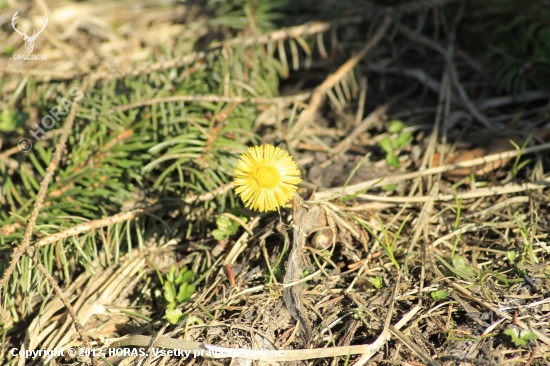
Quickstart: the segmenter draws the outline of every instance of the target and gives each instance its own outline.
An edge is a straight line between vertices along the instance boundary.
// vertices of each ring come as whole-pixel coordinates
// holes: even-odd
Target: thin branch
[[[514,95],[489,98],[479,103],[479,109],[482,110],[501,107],[516,103],[528,103],[544,99],[548,99],[550,97],[550,93],[540,90],[534,91],[529,91],[517,96]]]
[[[312,118],[320,107],[324,99],[326,93],[332,88],[356,66],[366,55],[366,54],[378,44],[386,33],[391,23],[392,18],[390,15],[386,15],[382,24],[375,35],[369,40],[360,52],[352,57],[345,63],[334,73],[328,76],[323,83],[316,87],[312,95],[309,107],[302,112],[296,124],[292,126],[288,133],[291,136],[296,134],[303,129]]]
[[[21,151],[20,147],[19,146],[15,146],[11,148],[0,153],[0,161],[3,161],[8,158],[8,157]]]
[[[373,71],[379,73],[391,73],[400,74],[414,79],[423,84],[427,88],[432,91],[439,94],[441,86],[440,82],[436,80],[429,75],[424,70],[420,69],[407,68],[393,67],[388,67],[373,65],[368,65],[366,70]],[[463,104],[456,96],[452,95],[451,98],[452,102],[458,105],[463,106]]]
[[[343,187],[336,187],[320,192],[315,193],[315,200],[333,197],[339,197],[345,194],[352,194],[362,190],[413,179],[425,176],[442,173],[460,168],[467,168],[492,162],[516,157],[520,153],[523,155],[541,151],[550,150],[550,143],[548,143],[526,148],[521,151],[515,150],[489,155],[479,158],[445,165],[420,171],[393,176],[377,178],[353,185],[348,185],[343,193]]]
[[[309,91],[304,93],[288,96],[268,98],[229,97],[214,95],[184,95],[167,97],[150,99],[151,100],[142,101],[111,109],[105,112],[107,114],[118,112],[123,112],[132,109],[161,103],[180,102],[192,101],[193,102],[210,102],[233,103],[243,103],[266,104],[277,104],[282,102],[287,103],[297,102],[306,100],[311,94]]]
[[[55,280],[43,265],[34,257],[33,261],[36,266],[41,273],[47,280],[54,290],[59,298],[65,306],[74,322],[75,328],[77,332],[81,338],[84,345],[88,350],[92,350],[90,342],[88,338],[84,332],[83,326],[79,320],[77,315],[74,309]],[[99,364],[93,355],[93,352],[90,352],[89,356],[90,356],[93,365],[96,366]]]
[[[359,125],[355,127],[347,137],[341,141],[332,149],[331,154],[344,153],[350,148],[354,140],[371,126],[376,123],[385,120],[386,118],[385,114],[387,109],[387,105],[383,105],[374,110],[371,114],[364,119]]]
[[[532,190],[545,189],[550,187],[550,178],[534,182],[522,184],[510,184],[500,187],[481,188],[473,191],[455,195],[453,194],[441,194],[436,191],[434,195],[426,196],[400,197],[390,197],[366,194],[360,194],[356,197],[375,202],[402,203],[418,203],[438,201],[452,201],[458,199],[464,200],[499,195],[504,195]]]
[[[58,233],[50,235],[37,241],[35,245],[41,247],[69,237],[92,231],[99,228],[109,226],[114,224],[131,220],[141,216],[179,205],[181,201],[175,201],[173,202],[160,202],[145,208],[136,209],[131,211],[121,213],[105,218],[89,221],[78,225]],[[190,204],[197,201],[205,201],[210,200],[217,196],[225,193],[233,188],[233,183],[229,183],[210,192],[205,193],[198,196],[194,195],[190,195],[184,198],[183,202]]]

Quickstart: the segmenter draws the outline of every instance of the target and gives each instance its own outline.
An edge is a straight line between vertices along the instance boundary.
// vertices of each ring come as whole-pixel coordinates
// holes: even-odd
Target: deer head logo
[[[45,21],[41,30],[37,32],[35,29],[32,36],[28,36],[26,32],[26,29],[24,33],[18,30],[19,27],[16,27],[16,20],[18,17],[18,11],[16,11],[12,18],[12,26],[17,33],[21,35],[26,44],[25,45],[26,50],[28,54],[32,53],[34,46],[36,40],[38,36],[45,28],[48,22],[48,17],[46,13],[45,16]]]

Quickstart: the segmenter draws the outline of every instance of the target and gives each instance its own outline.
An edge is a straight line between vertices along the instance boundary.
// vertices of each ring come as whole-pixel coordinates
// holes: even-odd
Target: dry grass
[[[53,293],[36,295],[28,305],[18,298],[9,299],[13,307],[31,307],[25,318],[14,316],[18,311],[3,308],[3,356],[6,364],[31,364],[33,360],[9,356],[11,349],[89,349],[99,358],[83,353],[40,361],[48,364],[194,365],[289,364],[320,365],[504,365],[544,365],[550,361],[550,280],[549,215],[548,105],[544,90],[523,101],[475,91],[486,84],[462,81],[466,70],[478,66],[464,50],[457,50],[448,41],[417,34],[394,16],[399,11],[438,16],[446,1],[430,1],[413,8],[377,8],[380,20],[367,22],[371,29],[363,44],[337,54],[341,61],[321,58],[316,72],[301,67],[286,83],[290,96],[249,98],[208,95],[149,99],[108,110],[113,115],[156,104],[194,101],[259,104],[260,113],[255,126],[265,142],[286,145],[302,169],[304,179],[297,197],[278,213],[262,214],[246,211],[247,222],[240,220],[236,234],[221,240],[212,239],[212,224],[202,231],[180,229],[185,216],[192,214],[183,205],[208,201],[231,190],[231,183],[202,195],[190,195],[175,203],[158,203],[87,222],[32,241],[33,225],[43,203],[38,199],[28,226],[13,224],[0,227],[4,235],[26,229],[22,244],[14,250],[13,271],[21,257],[31,257],[50,285],[58,282],[33,254],[34,250],[74,236],[96,233],[107,247],[115,241],[111,226],[148,215],[159,215],[175,235],[145,236],[141,246],[128,252],[114,265],[103,251],[92,265],[77,272],[70,286],[52,288]],[[192,51],[174,59],[149,63],[148,54],[176,47],[174,35],[186,32],[200,38],[210,31],[197,6],[159,7],[154,4],[130,11],[124,4],[71,3],[66,9],[39,1],[35,4],[50,15],[49,30],[67,24],[64,34],[45,33],[43,53],[48,54],[48,70],[28,67],[33,63],[2,65],[4,108],[24,78],[40,80],[84,80],[91,89],[95,82],[185,66],[195,67],[208,51]],[[161,283],[172,265],[179,269],[186,266],[196,274],[194,296],[178,307],[189,316],[175,326],[162,318],[166,308]],[[337,22],[300,26],[261,37],[247,34],[225,41],[227,46],[255,41],[263,43],[329,31]],[[448,39],[454,39],[461,24],[462,5],[457,5],[458,15],[444,19]],[[260,349],[279,352],[260,356],[220,357],[231,349]],[[188,358],[155,353],[154,348],[192,350]],[[0,43],[22,47],[22,43],[5,28]],[[43,198],[64,146],[62,138],[57,159],[40,192]],[[6,161],[19,150],[1,147],[0,156]],[[349,33],[365,22],[349,16]],[[404,129],[389,131],[393,120],[404,121]],[[411,139],[396,148],[396,141],[409,131]],[[141,350],[148,353],[122,355],[120,350]],[[383,141],[394,143],[394,153],[384,149]],[[398,168],[390,165],[390,154],[398,158]],[[70,122],[59,132],[69,138]],[[211,209],[195,216],[211,219]],[[418,61],[417,55],[430,60],[428,64]]]

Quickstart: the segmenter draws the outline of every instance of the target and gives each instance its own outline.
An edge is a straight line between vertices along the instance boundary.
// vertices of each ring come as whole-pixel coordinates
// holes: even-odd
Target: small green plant
[[[513,265],[517,257],[517,253],[515,251],[511,250],[510,250],[506,252],[506,257],[509,262],[510,265]]]
[[[528,342],[532,340],[536,340],[537,338],[536,334],[534,334],[531,330],[525,329],[527,330],[518,330],[520,329],[514,327],[510,327],[505,330],[504,333],[505,334],[511,337],[512,341],[516,346],[520,346],[527,345]]]
[[[455,269],[460,272],[465,274],[469,277],[473,277],[476,275],[475,271],[471,266],[470,264],[464,256],[457,256],[459,255],[452,257],[452,262]]]
[[[345,361],[344,366],[348,366],[349,364],[350,359],[351,355],[351,350],[346,357]]]
[[[360,319],[368,329],[371,329],[372,327],[365,318],[364,315],[367,310],[366,307],[362,305],[355,309],[351,309],[352,314],[353,312],[353,317],[356,319]]]
[[[521,256],[522,256],[522,262],[525,258],[529,258],[531,264],[538,264],[539,262],[535,255],[533,247],[533,243],[537,240],[536,237],[537,235],[536,230],[538,222],[538,216],[535,215],[535,221],[531,223],[525,223],[525,222],[522,216],[519,212],[514,212],[514,219],[518,228],[520,233],[523,240]]]
[[[451,265],[444,259],[440,256],[434,253],[434,257],[443,265],[449,270],[456,275],[468,281],[474,282],[475,280],[476,272],[471,266],[465,257],[458,255],[453,256],[451,259]]]
[[[380,225],[382,230],[383,238],[379,238],[368,226],[365,221],[353,215],[349,214],[348,215],[363,227],[380,245],[384,250],[390,259],[394,266],[398,269],[400,269],[400,266],[395,257],[395,245],[399,237],[401,232],[409,218],[410,215],[403,221],[394,236],[392,240],[390,240],[387,230],[382,221],[380,217],[379,218]]]
[[[382,288],[383,284],[383,278],[380,276],[376,276],[368,279],[369,282],[377,289],[378,289]]]
[[[219,240],[223,240],[228,238],[232,235],[236,234],[239,227],[239,223],[231,218],[227,216],[220,216],[216,219],[217,229],[212,230],[212,235],[215,239]],[[244,216],[239,216],[239,219],[245,223],[249,220]]]
[[[168,320],[172,324],[177,324],[186,318],[188,315],[183,313],[176,307],[180,304],[189,301],[195,290],[195,286],[189,282],[195,277],[195,274],[185,266],[178,272],[174,264],[169,269],[165,279],[160,277],[163,284],[163,291],[164,299],[167,303],[167,307],[164,318]]]
[[[369,153],[364,156],[354,168],[346,180],[342,190],[342,196],[340,200],[341,202],[345,202],[351,198],[344,196],[344,193],[349,183],[349,182],[354,176],[359,168],[369,159],[370,155],[370,153]]]
[[[392,137],[387,137],[383,138],[380,142],[380,146],[386,153],[386,161],[390,166],[399,167],[400,163],[398,157],[399,150],[405,146],[411,143],[412,139],[412,133],[409,131],[404,131],[404,126],[403,121],[395,120],[390,123],[388,130]]]
[[[187,318],[188,314],[184,313],[179,309],[178,308],[174,309],[167,308],[165,312],[165,316],[163,318],[167,320],[170,324],[175,325],[179,324]]]
[[[517,173],[525,166],[532,161],[530,160],[532,159],[523,160],[525,161],[520,162],[523,152],[527,146],[530,140],[531,136],[529,136],[526,140],[521,147],[516,143],[512,140],[508,141],[515,147],[518,152],[518,154],[516,158],[512,167],[512,173],[513,177],[516,177]]]
[[[396,190],[397,186],[397,184],[389,184],[381,187],[382,189],[383,190],[387,192],[392,192]]]
[[[447,299],[450,293],[444,290],[438,290],[436,291],[431,292],[431,296],[434,300],[438,301]]]
[[[364,313],[366,309],[365,307],[361,305],[356,309],[352,309],[352,310],[354,314],[354,318],[357,319],[363,316]]]

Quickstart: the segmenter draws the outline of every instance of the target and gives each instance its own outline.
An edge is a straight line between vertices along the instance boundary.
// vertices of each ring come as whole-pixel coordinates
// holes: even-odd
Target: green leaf
[[[167,281],[174,283],[176,279],[176,269],[175,265],[172,265],[169,269],[167,276]]]
[[[195,290],[195,286],[191,284],[184,283],[179,287],[179,291],[177,296],[177,300],[181,303],[189,300],[193,294]]]
[[[475,272],[475,271],[470,265],[466,259],[462,256],[455,256],[452,258],[452,262],[454,267],[457,272],[463,274],[467,277],[474,277],[476,273]]]
[[[475,280],[469,273],[468,271],[462,271],[463,267],[458,268],[455,266],[453,266],[448,263],[440,256],[434,253],[434,257],[439,261],[449,270],[458,276],[463,278],[471,282],[474,282]],[[473,269],[469,267],[468,266],[469,271],[473,271]]]
[[[527,329],[520,331],[520,338],[527,341],[535,340],[538,338],[535,333],[528,329]]]
[[[217,228],[222,231],[228,231],[228,230],[231,225],[231,221],[228,217],[224,216],[219,216],[216,220]]]
[[[391,192],[396,190],[397,186],[397,184],[389,184],[381,187],[382,189],[383,190],[387,192]]]
[[[177,309],[166,309],[165,315],[163,318],[165,319],[173,325],[176,325],[180,323],[187,318],[187,314],[184,313],[183,314],[181,310],[176,308]]]
[[[163,286],[165,300],[169,303],[174,302],[174,301],[176,297],[176,291],[173,283],[168,281],[166,281]]]
[[[383,283],[383,278],[380,276],[376,276],[374,277],[368,278],[368,280],[376,289],[380,289],[382,287]]]
[[[509,328],[507,328],[504,332],[504,334],[511,336],[513,338],[518,338],[519,336],[519,332],[517,328],[511,327]]]
[[[520,331],[518,328],[514,327],[510,327],[505,330],[504,333],[512,338],[512,342],[517,346],[519,346],[526,345],[529,341],[537,339],[537,337],[535,333],[528,329]]]
[[[200,317],[196,316],[192,316],[188,318],[187,324],[192,325],[204,325],[204,322]]]
[[[409,144],[412,140],[413,139],[412,134],[410,131],[406,131],[399,134],[394,143],[396,149],[400,149],[405,146]]]
[[[439,301],[448,298],[449,294],[447,291],[443,290],[439,290],[437,291],[431,292],[431,296],[434,300]]]
[[[213,230],[212,234],[215,239],[220,240],[226,239],[230,236],[235,234],[239,228],[239,223],[232,219],[226,216],[220,216],[216,219],[217,229]],[[246,222],[247,218],[241,215],[240,219]]]
[[[518,328],[507,328],[504,332],[504,334],[509,335],[511,338],[513,343],[517,346],[526,345],[527,341],[521,338],[520,335]]]
[[[514,263],[517,257],[517,253],[514,251],[511,250],[506,252],[506,257],[510,264],[511,266]]]
[[[398,120],[395,120],[391,121],[389,126],[388,128],[388,132],[393,133],[397,133],[401,131],[404,127],[404,123],[402,121]]]
[[[237,232],[239,227],[239,223],[236,221],[230,219],[230,224],[228,228],[229,235],[233,235]],[[242,220],[242,217],[241,218]]]
[[[16,122],[12,115],[12,114],[9,109],[5,109],[1,112],[0,117],[0,131],[14,131],[16,127]]]
[[[177,285],[179,285],[185,282],[187,282],[193,279],[195,275],[192,271],[188,270],[187,267],[183,267],[180,271],[179,274],[174,283]]]
[[[388,153],[386,156],[386,161],[390,166],[399,167],[400,163],[398,157],[392,153]]]
[[[212,231],[212,236],[217,240],[223,240],[228,238],[229,236],[229,234],[225,231],[223,231],[219,229],[216,229]]]
[[[394,151],[393,144],[390,138],[388,137],[384,137],[380,142],[379,144],[382,149],[388,154],[393,152]]]

